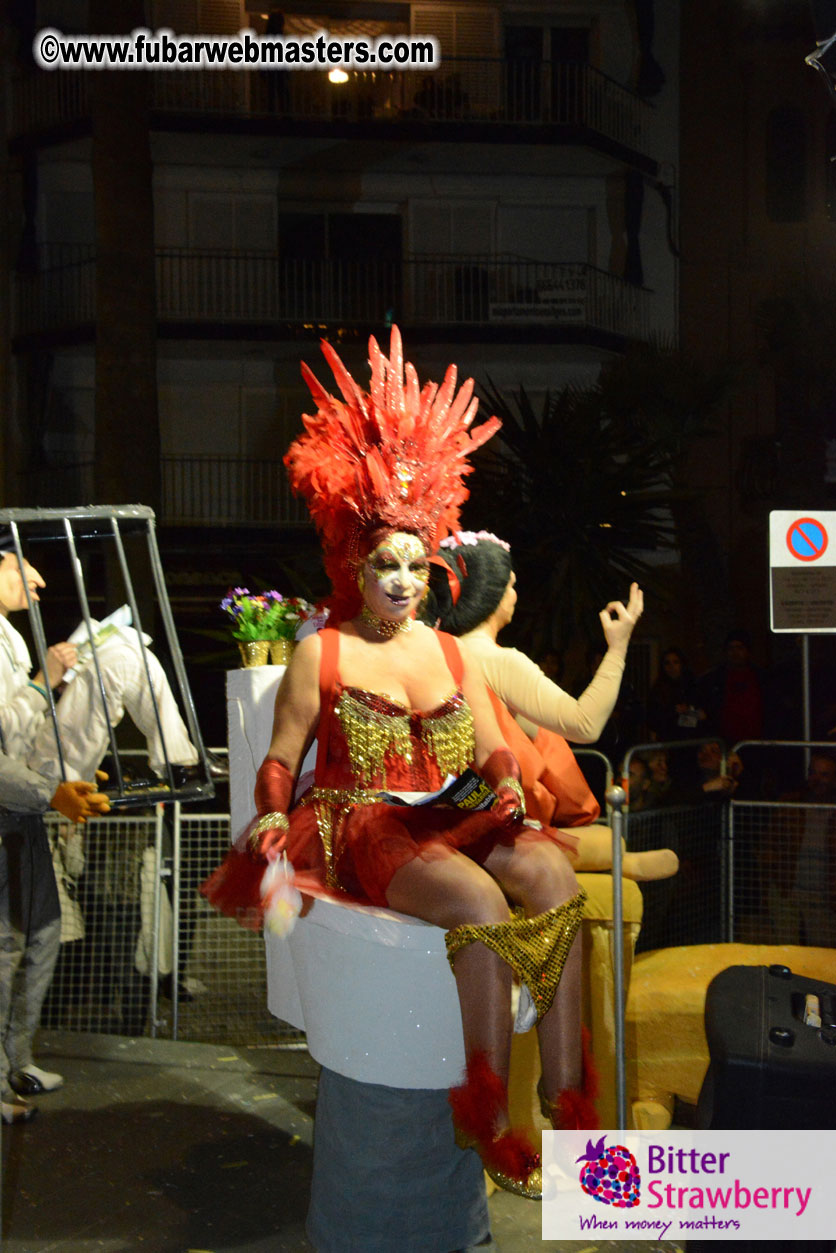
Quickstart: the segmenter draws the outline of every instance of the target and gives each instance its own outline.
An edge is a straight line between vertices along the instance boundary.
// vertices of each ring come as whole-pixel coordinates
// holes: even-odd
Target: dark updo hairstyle
[[[461,590],[454,605],[451,582],[443,567],[435,562],[431,564],[430,584],[423,615],[426,621],[455,636],[464,635],[488,619],[500,604],[512,573],[511,553],[500,540],[477,537],[476,542],[458,543],[453,547],[441,547],[438,554],[452,573],[452,578]],[[458,539],[460,533],[450,538]]]

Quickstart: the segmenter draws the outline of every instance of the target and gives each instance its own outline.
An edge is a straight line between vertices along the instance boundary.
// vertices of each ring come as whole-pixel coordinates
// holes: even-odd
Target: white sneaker
[[[60,1074],[53,1072],[46,1072],[34,1064],[30,1064],[11,1075],[9,1081],[11,1088],[21,1096],[30,1096],[53,1091],[63,1086],[64,1080]]]

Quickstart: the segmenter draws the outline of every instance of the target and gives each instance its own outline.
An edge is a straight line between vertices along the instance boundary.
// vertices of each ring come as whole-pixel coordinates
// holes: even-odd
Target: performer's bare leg
[[[507,922],[510,913],[504,894],[494,879],[469,858],[456,853],[438,860],[426,862],[418,858],[399,869],[393,877],[387,892],[387,903],[393,908],[449,930],[464,924],[480,925]],[[512,1028],[510,1007],[512,975],[510,968],[500,957],[479,941],[463,947],[454,957],[454,969],[461,1008],[465,1053],[468,1058],[476,1051],[484,1052],[496,1074],[507,1086]],[[500,1120],[499,1130],[508,1123]]]
[[[578,884],[568,860],[557,847],[543,841],[527,842],[523,836],[513,847],[497,846],[486,861],[486,867],[494,874],[511,899],[522,904],[528,916],[536,916],[564,903],[578,893]],[[538,1025],[538,1034],[543,1072],[543,1087],[548,1100],[554,1103],[562,1089],[580,1087],[582,1074],[580,1018],[581,982],[581,943],[578,935],[568,955],[553,1003]]]

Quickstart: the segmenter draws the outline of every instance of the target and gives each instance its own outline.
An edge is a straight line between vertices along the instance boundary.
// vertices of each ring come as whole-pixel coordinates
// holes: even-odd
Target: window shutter
[[[490,117],[500,109],[501,77],[499,59],[501,55],[501,25],[499,8],[494,6],[470,5],[443,6],[439,4],[419,3],[412,6],[412,33],[418,35],[433,34],[440,42],[442,61],[437,73],[453,78],[461,97],[465,117]],[[462,58],[477,58],[480,63],[470,63]]]

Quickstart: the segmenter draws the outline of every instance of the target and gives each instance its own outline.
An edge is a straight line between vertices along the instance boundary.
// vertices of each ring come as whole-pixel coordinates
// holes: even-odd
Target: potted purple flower
[[[284,598],[276,589],[254,594],[246,588],[233,588],[221,602],[220,607],[231,619],[232,635],[238,644],[244,666],[262,665],[267,663],[269,655],[276,664],[285,664],[289,661],[298,627],[312,613],[312,605],[298,597]]]

